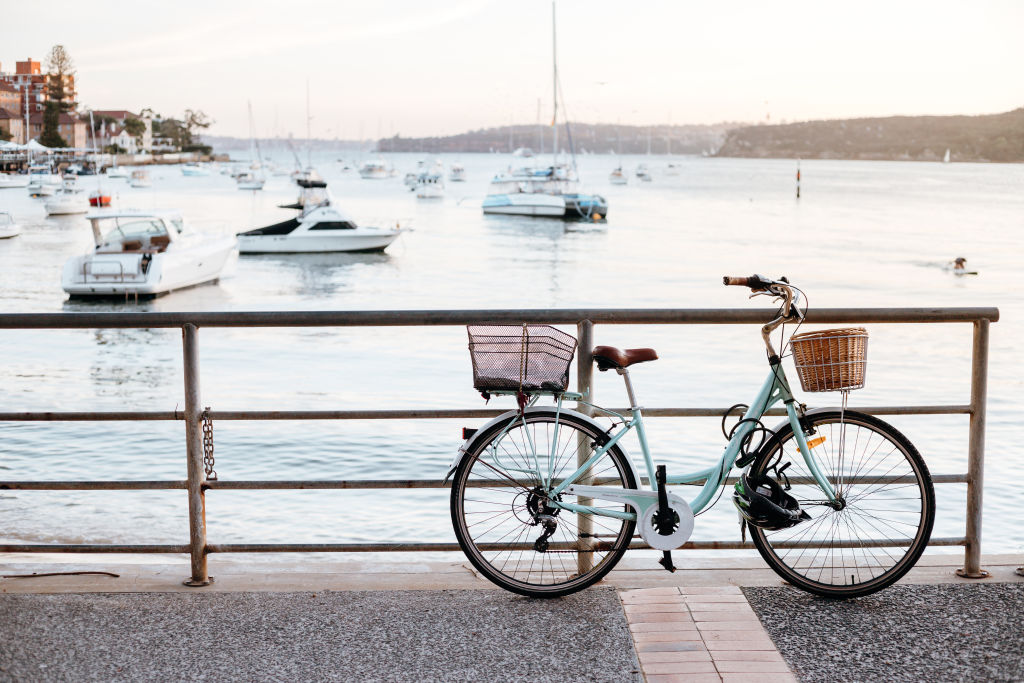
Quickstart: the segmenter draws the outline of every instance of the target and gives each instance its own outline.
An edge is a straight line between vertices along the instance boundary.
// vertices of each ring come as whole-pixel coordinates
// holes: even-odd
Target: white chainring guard
[[[566,493],[599,499],[617,501],[627,504],[637,512],[641,538],[655,550],[673,550],[687,541],[693,532],[694,524],[694,516],[688,503],[683,499],[671,493],[667,495],[669,505],[679,516],[679,526],[672,534],[662,535],[653,527],[653,517],[658,508],[657,492],[632,489],[617,489],[595,486],[571,485],[566,488]]]
[[[678,514],[680,520],[678,528],[670,535],[660,535],[653,525],[653,518],[658,509],[658,504],[649,506],[638,523],[641,536],[652,548],[663,551],[676,549],[688,540],[694,529],[694,516],[687,502],[677,496],[669,494],[668,501],[670,508]]]

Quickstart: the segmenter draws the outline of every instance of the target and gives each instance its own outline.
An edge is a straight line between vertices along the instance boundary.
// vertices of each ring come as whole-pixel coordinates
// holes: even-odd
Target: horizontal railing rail
[[[775,316],[775,310],[723,309],[540,309],[536,310],[220,312],[74,313],[0,314],[0,329],[182,328],[183,337],[185,410],[163,411],[88,411],[0,412],[0,421],[47,422],[184,420],[186,426],[187,478],[183,480],[139,481],[0,481],[0,490],[188,490],[190,543],[184,544],[2,544],[0,552],[51,553],[189,553],[192,567],[189,585],[208,585],[207,558],[208,553],[290,552],[360,552],[459,551],[457,543],[247,543],[219,544],[206,542],[206,491],[316,489],[439,489],[448,485],[439,479],[316,480],[228,481],[207,479],[203,465],[198,343],[199,327],[319,327],[446,326],[485,323],[536,323],[576,325],[578,334],[577,389],[592,396],[594,324],[657,325],[702,324],[763,324]],[[959,574],[976,578],[987,574],[980,567],[982,494],[989,324],[1000,319],[997,307],[970,308],[870,308],[816,309],[807,314],[808,323],[848,324],[883,323],[970,323],[973,329],[970,403],[963,404],[903,406],[858,406],[857,410],[878,415],[969,415],[968,473],[932,475],[935,483],[967,483],[967,519],[964,537],[931,538],[931,546],[965,546],[965,563]],[[209,418],[219,420],[355,420],[486,419],[507,411],[496,409],[409,409],[405,410],[336,410],[208,411]],[[652,417],[721,417],[727,408],[678,407],[645,409],[645,415]],[[710,540],[686,542],[682,549],[753,549],[751,542]],[[772,409],[767,415],[786,415],[783,409]],[[636,540],[630,547],[647,547]]]

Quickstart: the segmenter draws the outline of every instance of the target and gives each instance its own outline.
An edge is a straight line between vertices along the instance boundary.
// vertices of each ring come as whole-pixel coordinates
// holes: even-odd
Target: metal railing
[[[775,311],[740,309],[546,309],[536,310],[390,311],[188,313],[94,313],[0,314],[0,329],[181,328],[183,337],[185,403],[184,411],[50,412],[0,412],[0,421],[121,421],[184,420],[186,428],[187,479],[166,481],[0,481],[0,489],[37,490],[132,490],[183,489],[188,491],[190,543],[180,545],[158,544],[14,544],[0,545],[0,553],[188,553],[191,558],[191,576],[186,585],[208,585],[207,557],[208,553],[277,552],[336,552],[459,551],[457,543],[213,544],[207,542],[205,494],[209,490],[444,488],[443,480],[360,480],[224,481],[207,479],[204,464],[198,330],[202,327],[323,327],[448,326],[482,323],[537,323],[576,326],[579,340],[577,378],[579,391],[592,393],[594,324],[637,325],[718,324],[763,324],[774,317]],[[856,409],[876,415],[970,415],[967,474],[935,474],[934,483],[967,483],[966,529],[963,537],[931,538],[930,546],[965,546],[964,566],[956,573],[973,579],[988,576],[980,566],[989,325],[1000,317],[997,308],[814,309],[807,315],[807,323],[845,324],[886,323],[968,323],[973,325],[970,403],[959,405],[861,406]],[[298,420],[490,418],[505,411],[493,409],[445,410],[439,409],[389,410],[209,411],[211,420]],[[726,408],[646,408],[646,417],[721,417]],[[754,547],[747,541],[690,541],[683,549],[742,549]],[[785,415],[783,409],[772,409],[768,415]]]

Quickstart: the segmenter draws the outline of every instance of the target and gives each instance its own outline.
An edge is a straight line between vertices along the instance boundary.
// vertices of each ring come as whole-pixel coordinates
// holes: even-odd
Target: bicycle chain
[[[204,450],[203,462],[207,480],[217,480],[217,474],[214,468],[215,464],[212,420],[210,416],[210,408],[207,406],[202,415],[203,448]]]

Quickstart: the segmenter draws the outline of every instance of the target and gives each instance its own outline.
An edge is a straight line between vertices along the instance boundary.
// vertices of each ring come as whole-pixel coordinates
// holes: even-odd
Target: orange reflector
[[[815,447],[825,442],[827,437],[821,436],[818,437],[807,442],[808,448],[810,449]]]

